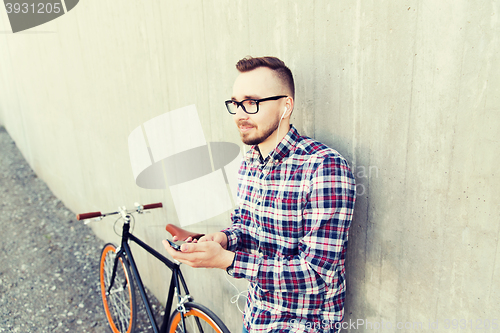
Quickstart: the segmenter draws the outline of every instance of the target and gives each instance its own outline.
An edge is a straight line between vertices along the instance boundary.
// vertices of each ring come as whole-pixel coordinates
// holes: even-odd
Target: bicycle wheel
[[[189,302],[184,305],[187,311],[185,317],[186,329],[186,333],[202,332],[207,333],[217,332],[222,333],[230,333],[230,332],[222,321],[210,310],[204,306],[193,302]],[[184,332],[182,328],[182,323],[181,312],[180,314],[176,308],[170,317],[168,333],[179,333]]]
[[[106,316],[111,328],[114,333],[129,333],[133,332],[135,328],[136,308],[134,288],[130,272],[129,265],[126,259],[120,257],[117,264],[116,274],[112,288],[108,294],[107,291],[111,283],[111,279],[116,256],[116,246],[109,243],[104,246],[101,254],[100,269],[100,275],[101,293]]]

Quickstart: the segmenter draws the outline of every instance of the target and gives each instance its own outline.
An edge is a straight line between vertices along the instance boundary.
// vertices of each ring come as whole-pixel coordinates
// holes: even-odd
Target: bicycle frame
[[[192,300],[188,290],[187,285],[180,269],[180,263],[174,262],[168,259],[135,236],[130,231],[130,217],[128,214],[124,219],[123,230],[120,249],[118,249],[114,264],[109,291],[113,285],[119,258],[121,257],[129,262],[132,272],[135,279],[149,319],[155,333],[166,333],[168,327],[174,296],[178,295],[178,310],[183,311],[183,303],[188,300]],[[165,264],[172,272],[168,296],[165,308],[165,312],[161,329],[159,329],[155,319],[139,273],[128,242],[129,240],[133,241],[149,253]],[[182,297],[179,282],[180,280],[186,296]],[[182,316],[183,330],[186,331],[184,316]]]

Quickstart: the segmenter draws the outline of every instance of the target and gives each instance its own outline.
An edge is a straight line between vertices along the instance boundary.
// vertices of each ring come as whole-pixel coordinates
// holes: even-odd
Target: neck
[[[280,125],[277,130],[276,130],[263,142],[258,145],[261,154],[264,159],[268,156],[271,151],[274,150],[286,135],[290,129],[290,125],[288,121],[283,121]]]

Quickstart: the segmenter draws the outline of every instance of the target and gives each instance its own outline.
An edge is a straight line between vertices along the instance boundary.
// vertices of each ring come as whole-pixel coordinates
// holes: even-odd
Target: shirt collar
[[[270,152],[268,156],[264,158],[262,157],[257,145],[252,146],[245,156],[246,161],[250,163],[256,163],[254,162],[262,163],[266,163],[271,160],[279,161],[288,156],[289,156],[292,150],[298,141],[300,137],[300,135],[297,130],[293,125],[290,125],[290,129],[288,132],[278,145]]]

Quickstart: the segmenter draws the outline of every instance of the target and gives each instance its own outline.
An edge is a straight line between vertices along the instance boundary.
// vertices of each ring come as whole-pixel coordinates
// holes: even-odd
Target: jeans
[[[327,331],[330,333],[336,333],[340,332],[340,330],[336,330],[333,326],[331,329],[332,330]],[[243,324],[242,333],[249,333],[247,329],[246,329],[244,325]]]

